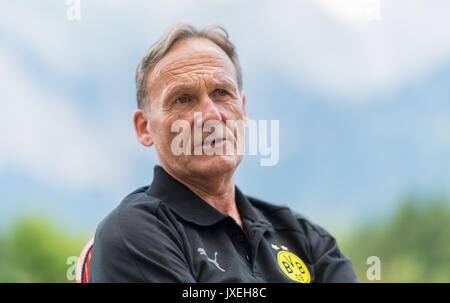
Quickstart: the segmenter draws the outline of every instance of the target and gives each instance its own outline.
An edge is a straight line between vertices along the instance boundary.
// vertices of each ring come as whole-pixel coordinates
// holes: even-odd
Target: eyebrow
[[[197,89],[192,85],[188,84],[185,82],[178,84],[169,84],[164,90],[162,96],[161,96],[164,103],[168,101],[172,97],[184,91],[191,91]],[[210,81],[211,84],[215,86],[223,86],[228,89],[230,89],[233,93],[237,93],[238,90],[237,85],[234,81],[231,80],[226,77],[218,77],[220,78],[215,78]]]
[[[235,90],[232,92],[237,92],[238,88],[237,83],[229,79],[227,78],[229,77],[221,77],[217,79],[213,79],[213,81],[214,85],[218,86],[223,85],[227,86],[226,87]]]
[[[162,99],[164,103],[174,96],[184,91],[189,91],[194,89],[193,86],[189,85],[185,84],[187,83],[183,83],[181,84],[174,84],[170,85],[164,89],[162,96]]]

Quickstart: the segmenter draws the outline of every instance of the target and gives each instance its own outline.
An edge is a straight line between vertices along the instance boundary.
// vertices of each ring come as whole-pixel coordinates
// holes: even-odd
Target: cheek
[[[245,115],[242,103],[240,102],[235,102],[224,105],[221,112],[222,112],[223,118],[225,120],[243,120]]]
[[[182,132],[187,136],[190,134],[192,124],[189,124],[189,129],[185,129],[186,122],[181,125],[184,127],[179,127],[179,123],[177,127],[176,121],[180,120],[184,121],[189,121],[193,119],[176,116],[165,116],[154,120],[151,123],[155,143],[162,148],[166,149],[170,149],[171,147],[172,140]],[[172,126],[175,129],[172,132]]]
[[[158,118],[153,118],[150,123],[150,125],[152,132],[152,137],[155,142],[155,144],[160,145],[164,145],[168,135],[170,134],[170,124],[168,127],[166,124],[166,120]]]

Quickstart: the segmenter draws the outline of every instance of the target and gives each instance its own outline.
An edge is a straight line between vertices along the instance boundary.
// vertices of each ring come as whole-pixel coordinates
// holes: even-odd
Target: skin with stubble
[[[138,139],[145,146],[155,146],[160,165],[173,177],[186,186],[198,196],[220,211],[231,216],[242,228],[242,223],[235,202],[234,172],[242,159],[243,155],[235,152],[229,153],[207,155],[203,153],[199,155],[194,155],[195,142],[191,140],[191,154],[174,155],[171,148],[172,140],[179,134],[171,131],[172,124],[178,120],[188,121],[190,128],[190,133],[194,134],[194,125],[202,128],[207,121],[217,120],[216,128],[222,128],[223,132],[221,146],[232,145],[230,149],[236,151],[236,132],[226,126],[226,120],[247,120],[245,108],[245,96],[240,93],[237,80],[236,71],[232,62],[223,50],[210,40],[203,38],[188,38],[175,44],[165,56],[150,71],[146,80],[149,92],[147,110],[136,110],[133,115],[133,121]],[[201,112],[201,119],[194,120],[194,112]],[[202,132],[202,143],[211,134]]]

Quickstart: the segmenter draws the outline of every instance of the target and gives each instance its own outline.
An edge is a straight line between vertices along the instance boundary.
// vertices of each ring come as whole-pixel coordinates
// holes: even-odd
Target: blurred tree
[[[38,217],[27,217],[18,220],[0,240],[1,245],[0,254],[0,282],[72,282],[67,279],[66,273],[70,266],[66,262],[68,257],[73,256],[78,256],[83,246],[85,241],[66,234],[58,227],[52,224],[46,219]]]
[[[351,259],[360,282],[371,282],[367,278],[366,273],[369,266],[366,261],[369,256],[378,256],[381,261],[381,280],[373,282],[450,282],[450,209],[449,204],[443,196],[425,201],[416,200],[412,198],[405,199],[392,217],[383,222],[369,224],[349,237],[347,241],[343,241],[341,246],[346,255]]]

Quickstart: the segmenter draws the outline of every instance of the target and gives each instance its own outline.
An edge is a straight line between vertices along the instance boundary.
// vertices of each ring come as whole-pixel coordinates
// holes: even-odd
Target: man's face
[[[150,93],[149,133],[154,144],[161,164],[180,176],[186,175],[211,176],[232,172],[238,165],[243,155],[236,152],[237,130],[227,127],[226,120],[241,121],[247,119],[245,111],[245,98],[240,95],[237,80],[236,71],[232,62],[223,50],[207,39],[194,38],[184,40],[176,44],[154,67],[147,79],[147,83]],[[187,147],[190,151],[190,155],[183,154],[179,155],[174,154],[173,143],[174,138],[180,134],[181,129],[176,128],[175,132],[171,131],[173,123],[178,120],[183,120],[191,129],[183,129],[184,136],[191,135]],[[213,120],[218,121],[213,128],[201,132],[200,136],[194,139],[194,128],[201,129]],[[214,145],[210,144],[213,133],[221,129],[219,139],[226,139]],[[215,151],[222,149],[222,154],[207,152],[212,146]],[[201,113],[201,118],[194,119],[194,112]],[[194,154],[195,148],[200,148],[201,155]],[[225,149],[233,151],[227,153]]]

